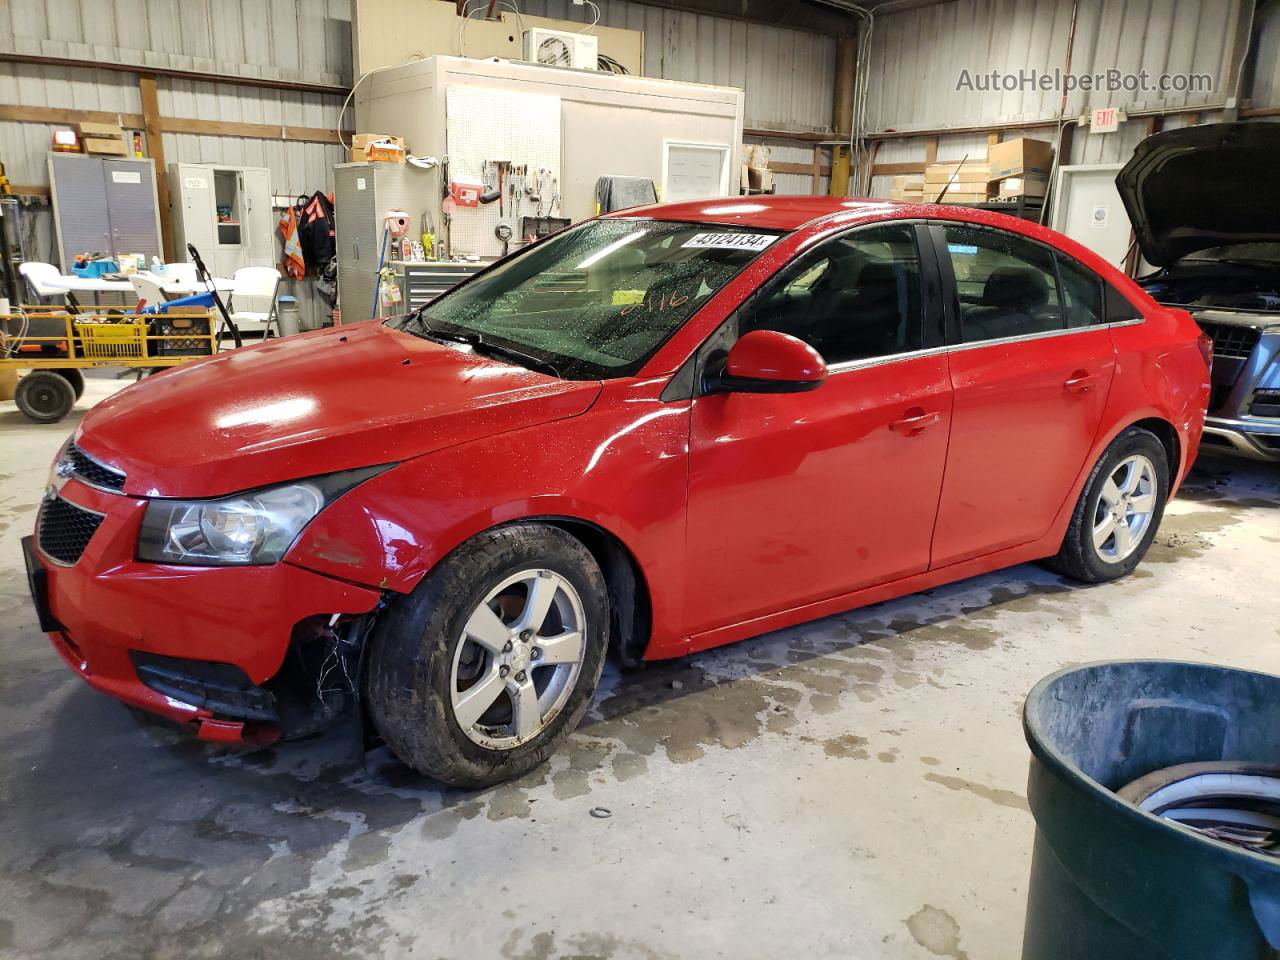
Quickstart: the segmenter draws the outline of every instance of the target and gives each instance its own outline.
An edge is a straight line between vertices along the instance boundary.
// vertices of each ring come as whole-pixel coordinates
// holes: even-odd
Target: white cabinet
[[[269,266],[275,264],[274,223],[268,170],[264,168],[187,163],[170,165],[170,189],[177,254],[183,259],[187,258],[186,245],[193,244],[216,276],[229,276],[242,266]]]

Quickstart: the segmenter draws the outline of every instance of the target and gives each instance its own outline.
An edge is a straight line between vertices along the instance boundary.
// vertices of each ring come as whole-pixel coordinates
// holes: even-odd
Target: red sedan
[[[126,389],[94,408],[58,456],[27,552],[37,611],[59,654],[91,685],[134,706],[191,725],[206,739],[259,742],[313,731],[354,705],[405,762],[446,782],[475,787],[517,775],[543,761],[584,716],[610,646],[624,663],[669,658],[1025,561],[1044,559],[1058,572],[1092,583],[1127,575],[1143,556],[1198,447],[1208,392],[1207,346],[1188,313],[1159,306],[1128,279],[1072,240],[1020,220],[958,208],[816,198],[764,198],[644,207],[582,224],[504,259],[414,315],[302,335],[190,364]]]

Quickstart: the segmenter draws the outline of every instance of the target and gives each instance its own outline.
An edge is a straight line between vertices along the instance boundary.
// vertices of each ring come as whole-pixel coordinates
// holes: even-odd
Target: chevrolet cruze
[[[58,455],[26,554],[38,615],[60,656],[92,686],[135,707],[189,725],[206,740],[262,742],[314,732],[352,708],[410,765],[448,783],[478,787],[523,773],[545,759],[584,716],[610,648],[625,665],[676,656],[1025,561],[1043,559],[1062,574],[1093,583],[1126,575],[1141,559],[1198,447],[1209,389],[1208,344],[1186,311],[1157,305],[1130,280],[1070,239],[1020,220],[966,209],[837,199],[770,197],[644,207],[590,221],[514,253],[414,314],[281,339],[179,367],[124,390],[94,408]]]

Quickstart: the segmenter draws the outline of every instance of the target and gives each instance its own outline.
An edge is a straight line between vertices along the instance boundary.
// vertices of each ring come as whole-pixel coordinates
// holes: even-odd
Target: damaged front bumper
[[[193,727],[202,738],[226,742],[262,742],[309,729],[338,702],[309,675],[333,656],[343,678],[351,673],[347,659],[357,653],[371,614],[381,602],[381,593],[282,562],[264,566],[184,567],[137,562],[135,548],[146,500],[98,490],[73,478],[41,506],[41,516],[55,498],[97,518],[80,555],[69,561],[64,542],[41,549],[41,521],[38,515],[36,537],[23,540],[33,598],[41,624],[64,661],[91,686],[129,705]]]

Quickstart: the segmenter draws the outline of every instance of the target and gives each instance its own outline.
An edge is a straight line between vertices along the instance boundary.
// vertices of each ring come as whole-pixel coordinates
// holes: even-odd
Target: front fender
[[[580,417],[531,427],[445,449],[408,461],[362,484],[327,508],[311,523],[287,555],[288,562],[355,583],[406,594],[455,547],[489,528],[524,519],[552,516],[585,521],[610,533],[632,552],[651,591],[654,637],[679,636],[683,578],[685,505],[687,488],[689,404],[660,402],[655,396],[631,396],[601,402]]]

